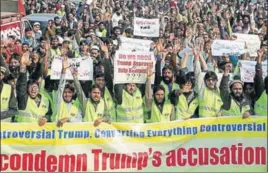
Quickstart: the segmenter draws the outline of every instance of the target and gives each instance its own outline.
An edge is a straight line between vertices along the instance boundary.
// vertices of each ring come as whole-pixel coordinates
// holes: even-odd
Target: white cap
[[[32,25],[34,26],[39,25],[40,27],[40,23],[39,22],[36,22]]]
[[[98,46],[94,45],[90,48],[93,49],[100,51],[98,50],[100,50]]]

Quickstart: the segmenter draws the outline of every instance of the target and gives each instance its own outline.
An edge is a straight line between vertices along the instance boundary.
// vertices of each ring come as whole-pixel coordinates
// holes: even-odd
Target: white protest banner
[[[151,52],[131,52],[117,51],[114,60],[114,83],[116,84],[131,83],[142,83],[144,84],[147,78],[147,69],[151,66],[154,72],[155,70],[155,58],[153,53]],[[154,83],[154,75],[152,78],[152,83]]]
[[[119,50],[130,51],[144,52],[148,52],[150,51],[150,47],[152,43],[152,41],[150,40],[135,39],[131,38],[124,37],[120,37],[120,41],[121,41],[119,48]]]
[[[212,55],[215,56],[225,56],[233,55],[237,56],[245,53],[246,52],[245,47],[245,43],[240,41],[221,40],[220,40],[214,40],[212,46]]]
[[[247,45],[246,53],[247,51],[250,55],[251,56],[256,57],[257,55],[257,50],[260,49],[261,43],[261,42],[258,35],[244,34],[236,33],[232,34],[234,35],[238,38],[235,40],[240,41],[242,41],[246,43]]]
[[[239,63],[240,68],[241,80],[244,82],[254,82],[255,71],[256,61],[240,60]],[[262,63],[262,67],[263,77],[264,79],[267,75],[267,63],[266,61]]]
[[[73,68],[77,68],[78,74],[78,79],[81,80],[93,80],[93,62],[91,58],[75,58],[71,59],[68,59],[70,64],[72,67]],[[61,57],[55,57],[53,61],[51,67],[51,79],[54,80],[59,80],[61,76],[62,66],[62,61]],[[68,69],[66,73],[65,78],[68,80],[73,80],[73,77],[69,69]]]
[[[159,27],[160,29],[159,19],[150,19],[138,18],[134,18],[134,35],[136,36],[153,37],[159,37]]]

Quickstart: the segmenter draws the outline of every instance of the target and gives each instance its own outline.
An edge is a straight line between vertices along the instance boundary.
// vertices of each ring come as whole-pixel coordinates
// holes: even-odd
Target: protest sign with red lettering
[[[131,83],[145,83],[145,82],[147,78],[147,70],[148,68],[152,68],[154,72],[155,68],[155,61],[154,54],[151,52],[129,52],[117,51],[115,56],[114,63],[114,83],[116,84]],[[154,81],[154,75],[152,78],[152,84]]]

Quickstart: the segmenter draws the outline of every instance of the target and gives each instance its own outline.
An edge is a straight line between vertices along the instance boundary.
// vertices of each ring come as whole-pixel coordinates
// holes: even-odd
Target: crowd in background
[[[268,51],[267,38],[267,24],[268,4],[262,0],[253,1],[249,0],[111,0],[94,0],[90,3],[68,0],[59,1],[47,0],[25,0],[26,14],[43,13],[55,13],[60,15],[49,21],[47,26],[43,31],[38,22],[34,23],[32,28],[26,28],[24,38],[11,41],[1,49],[1,81],[0,85],[1,97],[1,121],[24,122],[38,122],[41,126],[48,122],[57,122],[60,127],[66,122],[93,122],[97,125],[102,122],[112,122],[149,123],[207,117],[230,116],[240,116],[244,118],[254,115],[262,115],[267,116],[267,105],[268,79],[263,80],[262,62],[267,61]],[[152,40],[150,51],[154,52],[156,62],[155,71],[148,69],[146,83],[140,85],[132,83],[113,85],[114,56],[120,44],[120,37],[124,37],[148,40]],[[258,35],[261,42],[257,57],[252,57],[248,53],[238,56],[213,56],[211,52],[211,46],[214,40],[235,40],[233,33],[253,34]],[[133,35],[133,20],[136,17],[151,19],[156,18],[160,19],[160,32],[157,38],[142,37]],[[94,69],[94,81],[78,81],[76,70],[69,66],[68,58],[87,57],[93,59]],[[254,83],[245,83],[241,80],[238,72],[231,80],[230,75],[239,65],[239,60],[257,61]],[[60,80],[50,80],[51,64],[55,56],[62,56],[62,75]],[[64,77],[67,69],[72,71],[74,80],[66,81]],[[179,53],[186,48],[193,50],[181,57]],[[223,73],[219,88],[217,85],[218,78],[217,73]],[[204,81],[206,87],[200,88],[200,80]],[[152,75],[155,74],[154,84],[151,85]],[[201,79],[201,72],[206,72],[205,76]]]

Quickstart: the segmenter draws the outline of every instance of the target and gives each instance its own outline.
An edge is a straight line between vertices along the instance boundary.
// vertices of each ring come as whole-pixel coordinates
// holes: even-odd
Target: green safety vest
[[[267,108],[268,110],[267,101],[267,95],[266,91],[263,91],[262,95],[261,96],[256,102],[254,108],[254,112],[255,110],[256,115],[267,116]]]
[[[138,88],[134,93],[135,94],[131,95],[127,92],[124,90],[123,89],[122,98],[122,103],[121,105],[117,105],[116,111],[117,113],[117,122],[137,123],[142,123],[144,122],[143,117],[143,101],[141,93]]]
[[[72,100],[72,104],[71,108],[68,109],[67,104],[62,98],[62,100],[60,106],[55,114],[53,114],[52,118],[51,116],[51,121],[54,122],[56,122],[64,118],[68,118],[71,121],[77,117],[79,112],[79,105],[80,107],[78,99],[74,100]],[[81,118],[81,123],[82,121],[82,116]]]
[[[220,113],[221,107],[223,104],[222,99],[221,101],[220,93],[217,91],[208,89],[206,86],[203,93],[203,97],[199,96],[199,117],[215,117]]]
[[[169,94],[169,89],[167,84],[166,84],[162,81],[160,85],[162,85],[165,89],[165,102],[170,103],[170,99],[168,98]],[[172,91],[179,89],[180,89],[178,84],[174,82],[172,85]]]
[[[38,122],[41,117],[45,116],[49,109],[49,101],[45,96],[41,95],[41,101],[39,107],[36,105],[35,100],[29,97],[28,98],[26,108],[25,110],[20,110],[18,111],[18,115],[15,116],[15,121],[18,122]]]
[[[150,119],[146,120],[146,123],[150,123],[163,122],[170,122],[170,119],[172,111],[173,105],[169,103],[164,103],[162,113],[161,113],[159,109],[155,103],[155,101],[153,101],[152,106],[151,112],[151,116]]]
[[[110,115],[108,116],[111,117],[112,121],[116,121],[116,114],[115,105],[112,97],[108,89],[105,86],[104,97],[104,102],[106,107],[105,112],[106,110],[106,115]]]
[[[93,122],[97,119],[103,117],[104,117],[105,111],[105,106],[104,101],[103,99],[99,100],[101,101],[97,104],[96,109],[90,99],[88,99],[86,108],[84,117],[83,118],[83,122]]]
[[[9,109],[9,104],[11,93],[11,85],[7,84],[3,84],[3,86],[1,94],[1,100],[0,104],[1,112],[8,111]]]
[[[175,107],[176,120],[180,120],[185,118],[189,118],[193,116],[195,111],[198,106],[198,99],[197,97],[192,100],[189,105],[188,105],[186,97],[182,94],[179,97],[179,101],[177,105]]]
[[[231,100],[231,105],[229,110],[224,110],[223,108],[222,113],[222,115],[225,116],[242,116],[243,112],[244,114],[245,112],[250,110],[250,105],[246,105],[242,106],[242,108],[240,108],[240,107],[232,98]]]

